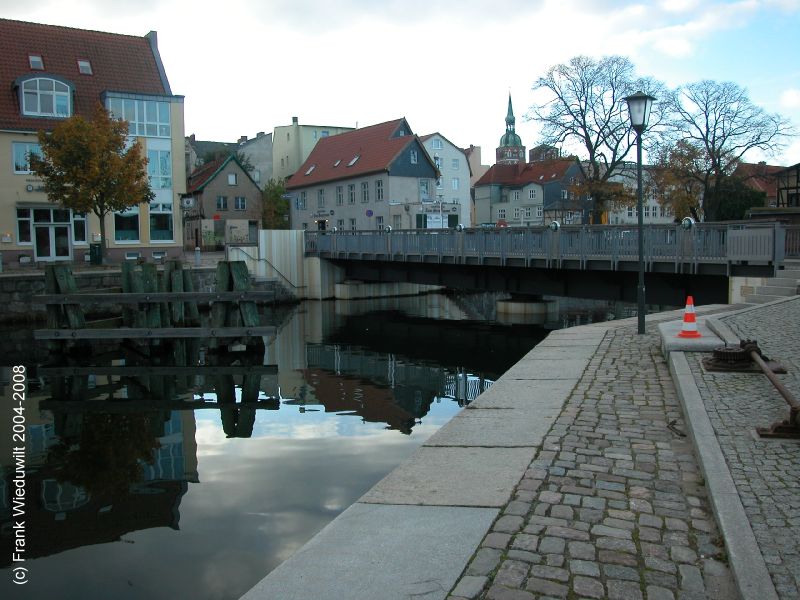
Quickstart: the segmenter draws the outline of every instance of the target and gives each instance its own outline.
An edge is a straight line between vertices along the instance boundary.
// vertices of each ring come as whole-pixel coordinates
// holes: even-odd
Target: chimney
[[[297,125],[298,123],[298,117],[294,116],[296,117],[292,117],[292,123],[293,125]]]
[[[265,132],[261,131],[262,132],[258,132],[256,135],[257,138],[263,137],[265,134]]]
[[[190,142],[194,143],[196,138],[194,133],[189,136]]]
[[[247,141],[248,139],[249,138],[245,135],[244,135],[239,138],[238,143],[241,144]]]

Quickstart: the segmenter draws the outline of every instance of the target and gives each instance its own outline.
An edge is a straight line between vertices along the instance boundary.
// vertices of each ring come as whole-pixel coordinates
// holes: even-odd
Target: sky
[[[484,165],[494,163],[494,151],[504,131],[508,94],[512,97],[518,133],[529,150],[540,142],[538,124],[525,118],[532,106],[543,98],[532,90],[534,82],[551,67],[577,56],[625,55],[636,65],[638,75],[654,77],[672,88],[700,80],[732,81],[748,90],[751,100],[768,112],[781,114],[800,130],[800,52],[796,36],[800,26],[800,0],[746,0],[738,1],[658,0],[635,2],[604,0],[355,0],[229,0],[225,2],[168,0],[41,0],[31,4],[0,0],[0,17],[141,36],[157,30],[160,53],[174,94],[185,96],[185,130],[199,139],[230,142],[290,123],[295,115],[301,124],[361,127],[404,117],[418,135],[439,132],[459,147],[481,146]],[[750,155],[745,158],[784,166],[800,162],[800,137],[793,138],[776,156]]]

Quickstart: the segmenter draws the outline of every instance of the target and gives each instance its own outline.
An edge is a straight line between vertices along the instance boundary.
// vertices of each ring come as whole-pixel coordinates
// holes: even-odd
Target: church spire
[[[515,118],[513,112],[512,102],[510,92],[509,93],[508,104],[508,108],[507,115],[505,121],[506,121],[507,131],[514,132],[515,128]]]

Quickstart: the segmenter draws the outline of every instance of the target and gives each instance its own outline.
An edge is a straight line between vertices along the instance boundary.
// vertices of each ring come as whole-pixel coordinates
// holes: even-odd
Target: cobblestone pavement
[[[788,405],[762,374],[709,373],[702,368],[700,355],[686,355],[735,484],[778,594],[783,599],[800,599],[800,444],[796,441],[759,440],[754,435],[754,427],[765,427],[788,417]],[[757,339],[763,353],[784,365],[789,373],[778,377],[796,398],[800,395],[800,297],[789,301],[721,319],[741,339]]]
[[[539,598],[607,598],[611,600],[725,599],[735,600],[738,596],[706,498],[702,478],[684,430],[683,417],[672,380],[660,350],[660,340],[655,325],[648,325],[648,335],[638,336],[634,325],[610,329],[592,361],[565,405],[510,501],[495,523],[450,594],[449,599],[532,600]]]

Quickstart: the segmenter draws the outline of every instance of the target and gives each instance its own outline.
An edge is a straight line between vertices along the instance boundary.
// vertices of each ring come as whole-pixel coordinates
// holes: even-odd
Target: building
[[[91,118],[99,101],[115,116],[128,121],[131,138],[139,139],[147,156],[151,184],[155,197],[151,202],[106,216],[106,256],[111,260],[142,257],[180,256],[182,233],[177,200],[185,190],[183,97],[172,93],[158,50],[156,32],[139,37],[0,19],[0,166],[0,249],[6,262],[88,261],[90,242],[100,242],[100,225],[96,215],[78,213],[50,203],[43,189],[43,182],[30,172],[28,155],[39,151],[37,130],[50,130],[73,114]]]
[[[613,225],[638,225],[638,212],[636,203],[637,193],[637,162],[623,162],[617,171],[609,178],[609,182],[623,185],[629,193],[632,202],[624,206],[606,206],[606,223]],[[654,167],[647,165],[642,165],[643,213],[643,224],[672,224],[675,220],[671,205],[667,203],[661,204],[658,194],[651,182],[651,171]]]
[[[778,202],[777,179],[777,174],[785,170],[787,167],[772,165],[768,165],[763,161],[758,163],[739,163],[732,176],[741,179],[745,185],[754,190],[765,194],[765,207],[776,207]]]
[[[775,173],[776,181],[776,206],[782,208],[796,208],[800,207],[800,163],[783,169]]]
[[[354,130],[350,127],[307,125],[300,125],[298,117],[292,117],[292,125],[274,127],[272,139],[272,177],[279,179],[286,179],[297,171],[300,166],[304,163],[319,140],[342,133]]]
[[[493,165],[475,184],[475,206],[477,223],[484,225],[511,226],[528,226],[541,225],[557,220],[563,224],[580,224],[586,222],[586,215],[590,207],[588,199],[576,193],[575,189],[581,178],[580,166],[575,158],[568,158],[528,163],[506,163]]]
[[[506,124],[506,131],[501,138],[500,143],[496,151],[496,164],[508,164],[525,163],[525,147],[522,143],[520,136],[515,131],[515,120],[510,93],[509,92],[507,115],[505,120]]]
[[[267,182],[273,178],[273,133],[258,132],[255,138],[248,139],[246,136],[241,136],[238,141],[238,146],[237,150],[252,168],[249,172],[253,180],[257,184],[263,189]]]
[[[305,162],[287,182],[286,189],[290,196],[292,228],[324,230],[336,227],[340,230],[375,230],[390,226],[395,229],[453,226],[458,224],[461,205],[446,201],[436,202],[435,183],[440,174],[420,139],[414,134],[406,120],[402,118],[320,139]]]
[[[182,201],[184,208],[184,243],[187,248],[199,248],[203,250],[220,250],[228,244],[258,244],[258,231],[261,220],[262,201],[261,190],[236,156],[230,154],[202,166],[189,176],[186,193]]]
[[[445,137],[438,132],[420,137],[424,146],[440,173],[435,183],[435,196],[437,202],[446,202],[448,206],[458,205],[458,213],[459,223],[465,226],[472,226],[470,182],[471,178],[471,169],[464,151],[456,146]]]
[[[186,167],[185,172],[187,177],[196,170],[207,162],[221,158],[238,151],[238,143],[197,140],[195,134],[185,137]]]

